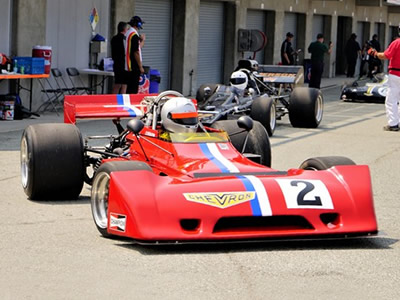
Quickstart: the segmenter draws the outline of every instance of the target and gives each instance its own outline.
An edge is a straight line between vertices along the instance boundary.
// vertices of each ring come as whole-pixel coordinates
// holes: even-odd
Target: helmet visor
[[[246,82],[246,78],[242,78],[238,77],[236,78],[231,78],[230,81],[232,85],[237,85],[242,84]]]
[[[181,113],[170,113],[169,116],[172,120],[178,124],[185,125],[196,125],[198,122],[198,113],[196,112],[185,112]]]

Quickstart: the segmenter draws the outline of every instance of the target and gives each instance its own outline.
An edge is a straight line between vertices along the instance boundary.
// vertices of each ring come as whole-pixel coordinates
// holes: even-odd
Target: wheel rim
[[[24,188],[26,188],[28,184],[29,178],[29,158],[27,142],[25,137],[24,137],[21,142],[20,158],[21,162],[21,181]]]
[[[103,229],[107,228],[108,219],[107,214],[108,210],[108,206],[109,184],[110,178],[109,174],[103,172],[96,175],[92,188],[91,202],[92,206],[92,212],[94,220],[97,226]]]
[[[323,110],[323,100],[321,95],[319,95],[316,102],[315,112],[315,116],[318,123],[322,120]]]
[[[270,111],[270,127],[272,132],[274,132],[276,125],[276,107],[275,103],[272,103]]]

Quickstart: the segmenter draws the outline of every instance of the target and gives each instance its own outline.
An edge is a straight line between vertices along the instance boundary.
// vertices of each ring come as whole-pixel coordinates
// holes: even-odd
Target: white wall
[[[0,10],[0,52],[10,56],[11,41],[10,39],[11,19],[11,0],[2,0]],[[8,93],[8,80],[3,80],[5,81],[0,82],[0,94]]]
[[[87,68],[89,64],[89,43],[92,37],[92,30],[89,21],[89,16],[94,4],[100,17],[95,32],[107,38],[109,34],[110,4],[110,0],[53,0],[47,2],[46,39],[47,46],[52,46],[52,67],[56,67],[65,72],[65,67]]]

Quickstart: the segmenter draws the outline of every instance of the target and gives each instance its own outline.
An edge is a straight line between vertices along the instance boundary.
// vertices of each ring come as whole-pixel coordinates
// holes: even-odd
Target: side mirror
[[[249,131],[252,130],[254,123],[252,119],[248,116],[241,116],[237,121],[237,123],[238,127],[247,130],[245,131]]]
[[[133,119],[129,121],[127,125],[127,129],[131,132],[135,134],[138,134],[144,127],[144,122],[139,119]]]

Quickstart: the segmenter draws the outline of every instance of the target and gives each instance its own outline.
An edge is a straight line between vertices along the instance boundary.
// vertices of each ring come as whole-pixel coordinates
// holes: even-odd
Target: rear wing
[[[144,97],[149,96],[156,96],[156,94],[111,94],[107,95],[66,95],[64,101],[64,122],[75,124],[77,119],[108,119],[127,118],[142,117],[144,113],[144,108],[140,104]]]
[[[292,66],[270,65],[258,65],[258,75],[257,77],[265,83],[283,84],[287,84],[304,85],[304,71],[303,66]]]

